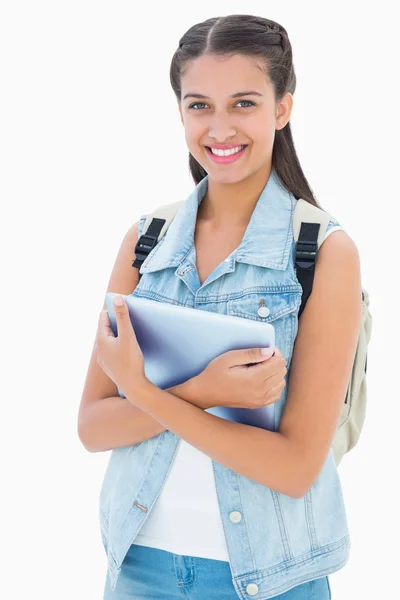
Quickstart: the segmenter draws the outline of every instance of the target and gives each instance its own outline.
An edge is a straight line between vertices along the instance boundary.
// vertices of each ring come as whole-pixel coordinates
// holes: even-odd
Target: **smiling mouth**
[[[212,153],[213,153],[214,156],[231,156],[235,154],[236,153],[226,155],[221,155],[215,154],[212,152],[212,148],[208,146],[205,146],[206,149]],[[241,145],[236,146],[240,148],[240,149],[237,153],[238,153],[245,149],[248,145],[241,144]],[[222,149],[217,149],[220,150]]]
[[[214,154],[209,146],[205,146],[207,155],[214,164],[221,165],[229,165],[235,163],[240,160],[243,155],[244,155],[248,145],[240,145],[240,150],[236,152],[225,155]]]

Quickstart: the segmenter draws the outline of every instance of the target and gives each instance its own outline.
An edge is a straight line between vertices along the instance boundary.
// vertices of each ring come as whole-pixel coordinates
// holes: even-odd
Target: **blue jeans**
[[[111,592],[108,571],[105,584],[103,600],[238,600],[238,595],[233,585],[229,563],[225,561],[180,555],[154,548],[132,544],[122,564],[116,587]],[[331,595],[328,577],[322,577],[297,586],[282,594],[274,597],[274,600],[331,600]]]

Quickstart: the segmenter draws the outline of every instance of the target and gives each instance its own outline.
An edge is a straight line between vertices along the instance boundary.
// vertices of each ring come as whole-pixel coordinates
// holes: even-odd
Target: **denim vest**
[[[298,315],[302,292],[294,267],[295,245],[291,220],[297,199],[283,187],[273,169],[255,207],[241,244],[215,268],[204,283],[200,285],[196,265],[194,234],[198,207],[207,192],[208,176],[200,182],[182,205],[166,234],[143,262],[140,270],[143,275],[132,295],[162,302],[272,323],[275,329],[276,342],[287,363],[287,385],[290,377],[290,365],[298,327]],[[228,550],[233,583],[239,598],[265,600],[310,580],[324,576],[341,568],[348,561],[350,546],[349,533],[341,485],[331,450],[321,471],[311,489],[301,498],[290,497],[239,474],[213,460],[213,467],[221,517]],[[138,444],[112,449],[100,493],[100,520],[102,539],[107,555],[111,589],[115,588],[124,558],[156,500],[167,477],[180,441],[178,436],[168,430]],[[287,396],[288,384],[275,404],[275,431],[279,426]],[[258,309],[262,298],[269,311],[268,316],[259,316]],[[146,216],[141,216],[139,224],[139,238],[143,231]],[[332,218],[327,230],[338,223]]]

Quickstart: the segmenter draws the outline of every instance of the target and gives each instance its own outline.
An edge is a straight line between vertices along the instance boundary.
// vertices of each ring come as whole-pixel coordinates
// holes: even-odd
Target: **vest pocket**
[[[238,297],[228,300],[227,310],[229,315],[255,320],[261,322],[270,323],[281,317],[298,311],[301,303],[301,290],[287,291],[283,291],[279,289],[265,291],[259,290],[246,292]]]

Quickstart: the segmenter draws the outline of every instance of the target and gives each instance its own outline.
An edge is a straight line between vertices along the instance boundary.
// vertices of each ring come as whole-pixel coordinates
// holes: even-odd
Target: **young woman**
[[[340,481],[330,448],[351,372],[361,319],[361,282],[358,252],[352,240],[333,218],[329,223],[326,240],[319,250],[312,293],[299,320],[302,291],[294,266],[293,211],[299,197],[318,206],[299,163],[291,136],[290,119],[296,83],[291,47],[286,30],[276,22],[252,15],[230,15],[195,24],[184,34],[172,59],[170,75],[188,145],[190,169],[196,186],[179,210],[162,241],[149,253],[139,270],[132,268],[133,250],[144,231],[145,214],[125,234],[108,286],[108,291],[272,323],[277,339],[273,357],[256,348],[228,352],[214,359],[200,375],[169,390],[161,390],[145,377],[143,358],[124,302],[115,308],[119,337],[113,335],[104,305],[82,397],[79,418],[79,437],[89,451],[112,450],[100,495],[100,526],[108,563],[103,599],[267,600],[324,600],[331,597],[328,576],[347,564],[350,542]],[[253,408],[275,403],[276,423],[273,431],[223,420],[204,410],[217,405]]]

